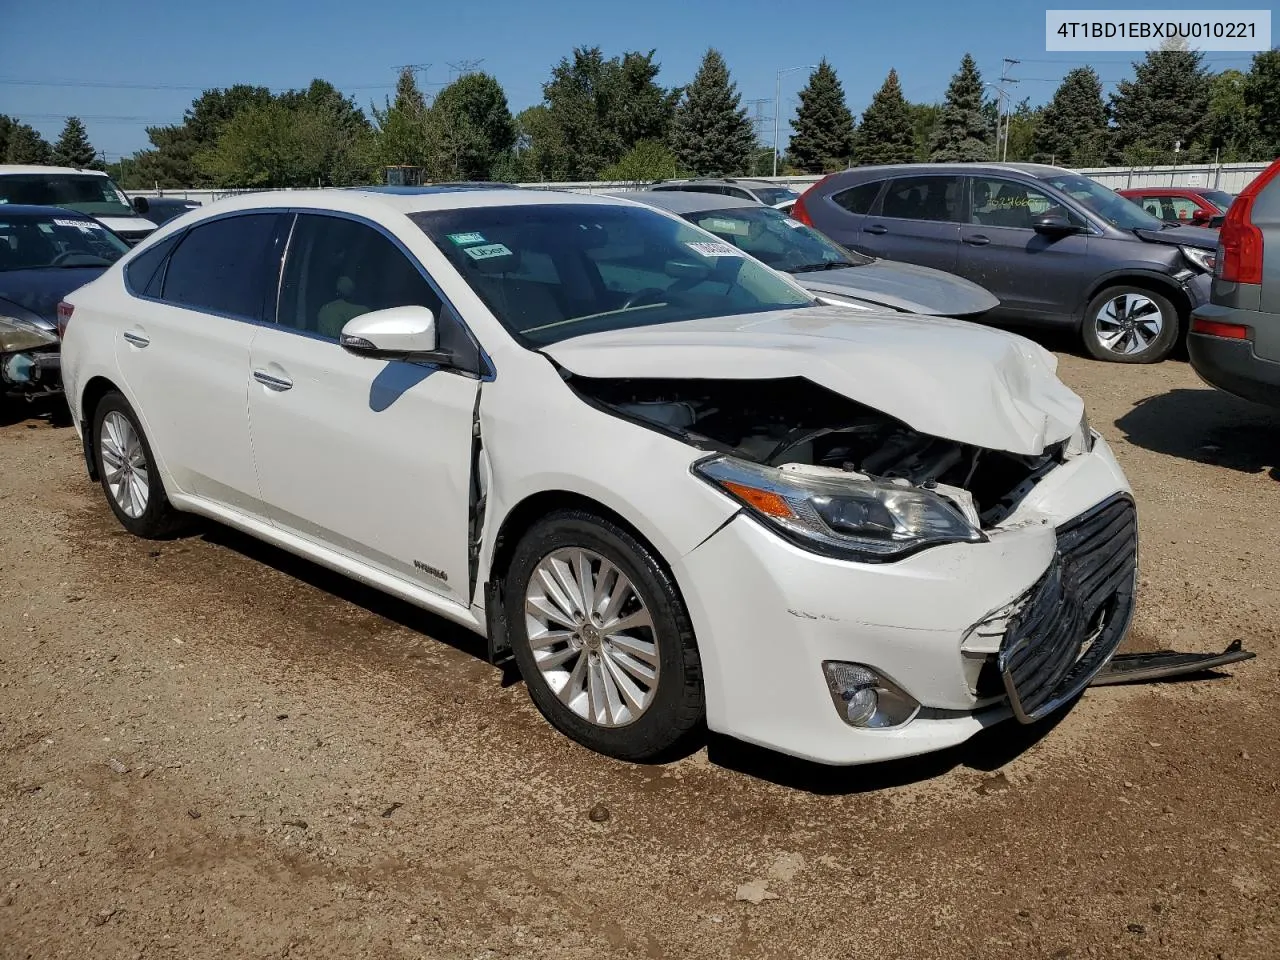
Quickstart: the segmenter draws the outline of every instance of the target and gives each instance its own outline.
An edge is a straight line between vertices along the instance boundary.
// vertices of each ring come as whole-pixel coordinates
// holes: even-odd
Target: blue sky
[[[772,115],[776,70],[828,60],[836,67],[855,115],[867,104],[891,66],[897,68],[908,99],[939,101],[964,51],[973,53],[986,80],[998,80],[1004,56],[1024,61],[1009,73],[1023,81],[1011,88],[1014,97],[1045,101],[1068,68],[1089,61],[1107,82],[1126,78],[1136,54],[1094,54],[1087,58],[1044,51],[1045,2],[925,0],[891,3],[845,0],[820,4],[781,4],[774,0],[654,0],[625,4],[603,0],[491,0],[442,3],[429,0],[383,0],[362,5],[343,0],[220,0],[207,4],[170,0],[60,0],[56,3],[0,0],[0,112],[18,116],[53,139],[69,114],[83,117],[94,145],[113,159],[146,146],[145,125],[177,121],[200,89],[246,82],[277,88],[303,87],[315,76],[326,78],[367,108],[391,92],[398,64],[433,64],[424,76],[428,87],[449,80],[452,63],[476,59],[503,84],[514,112],[536,103],[552,65],[578,45],[600,45],[608,55],[656,47],[666,85],[687,83],[708,45],[722,51],[745,100],[766,99],[759,109]],[[783,142],[806,70],[783,77]],[[1212,68],[1248,67],[1248,54],[1208,54]],[[1055,8],[1139,8],[1138,2],[1100,4],[1077,1],[1049,3]],[[1156,9],[1217,7],[1211,0],[1164,0]]]

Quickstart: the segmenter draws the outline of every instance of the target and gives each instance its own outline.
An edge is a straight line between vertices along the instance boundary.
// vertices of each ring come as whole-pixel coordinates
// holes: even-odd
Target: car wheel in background
[[[1086,307],[1082,330],[1082,337],[1085,348],[1094,358],[1119,363],[1151,363],[1160,361],[1169,355],[1177,341],[1181,325],[1177,309],[1168,298],[1151,290],[1134,286],[1121,285],[1105,288]]]
[[[134,412],[121,393],[113,392],[103,397],[96,408],[92,423],[93,453],[99,478],[110,507],[125,529],[136,536],[152,539],[163,538],[177,531],[181,526],[182,516],[169,502],[150,447]]]
[[[505,591],[512,651],[536,707],[558,730],[595,751],[629,761],[651,761],[672,752],[702,722],[704,711],[701,666],[688,614],[668,572],[645,544],[619,525],[582,509],[556,510],[533,526],[517,546],[506,578]]]

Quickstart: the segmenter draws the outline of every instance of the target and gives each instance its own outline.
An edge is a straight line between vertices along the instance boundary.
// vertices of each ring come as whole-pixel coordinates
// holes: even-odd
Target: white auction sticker
[[[790,218],[785,218],[784,221],[788,226],[794,229],[798,229],[804,226],[801,222]]]
[[[702,256],[710,258],[725,257],[743,257],[743,252],[730,244],[711,242],[686,242],[686,246]]]
[[[1197,10],[1113,10],[1092,9],[1088,10],[1046,10],[1046,51],[1078,52],[1120,51],[1137,52],[1161,49],[1168,45],[1185,45],[1186,49],[1202,51],[1265,51],[1271,48],[1271,9]]]
[[[55,218],[53,222],[57,225],[67,227],[75,228],[86,232],[103,229],[102,225],[94,221],[82,220],[60,219]]]

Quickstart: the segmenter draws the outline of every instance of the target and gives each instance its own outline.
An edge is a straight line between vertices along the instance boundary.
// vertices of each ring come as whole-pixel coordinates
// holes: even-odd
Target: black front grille
[[[123,230],[115,231],[119,237],[131,246],[136,244],[151,234],[155,230],[147,230]]]
[[[1031,590],[1027,602],[1011,619],[998,656],[999,670],[1016,716],[1025,724],[1040,719],[1078,694],[1105,664],[1125,636],[1132,616],[1137,552],[1136,510],[1130,497],[1119,494],[1060,527],[1057,532],[1057,554],[1048,571]]]

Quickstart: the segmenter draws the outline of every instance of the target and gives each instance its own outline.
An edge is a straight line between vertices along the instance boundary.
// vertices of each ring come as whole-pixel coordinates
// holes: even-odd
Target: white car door
[[[274,524],[466,605],[469,601],[469,518],[473,425],[480,381],[474,376],[443,367],[360,358],[344,351],[336,342],[342,326],[356,315],[387,307],[414,304],[431,308],[445,329],[451,316],[417,264],[386,234],[364,222],[335,215],[301,213],[295,221],[282,278],[276,324],[261,327],[252,344],[249,404],[253,453],[264,501]]]
[[[116,358],[155,453],[167,467],[178,493],[194,494],[257,515],[260,511],[246,416],[250,348],[279,259],[278,213],[256,213],[222,218],[195,226],[180,239],[168,260],[151,275],[144,290],[131,290],[118,326]]]

